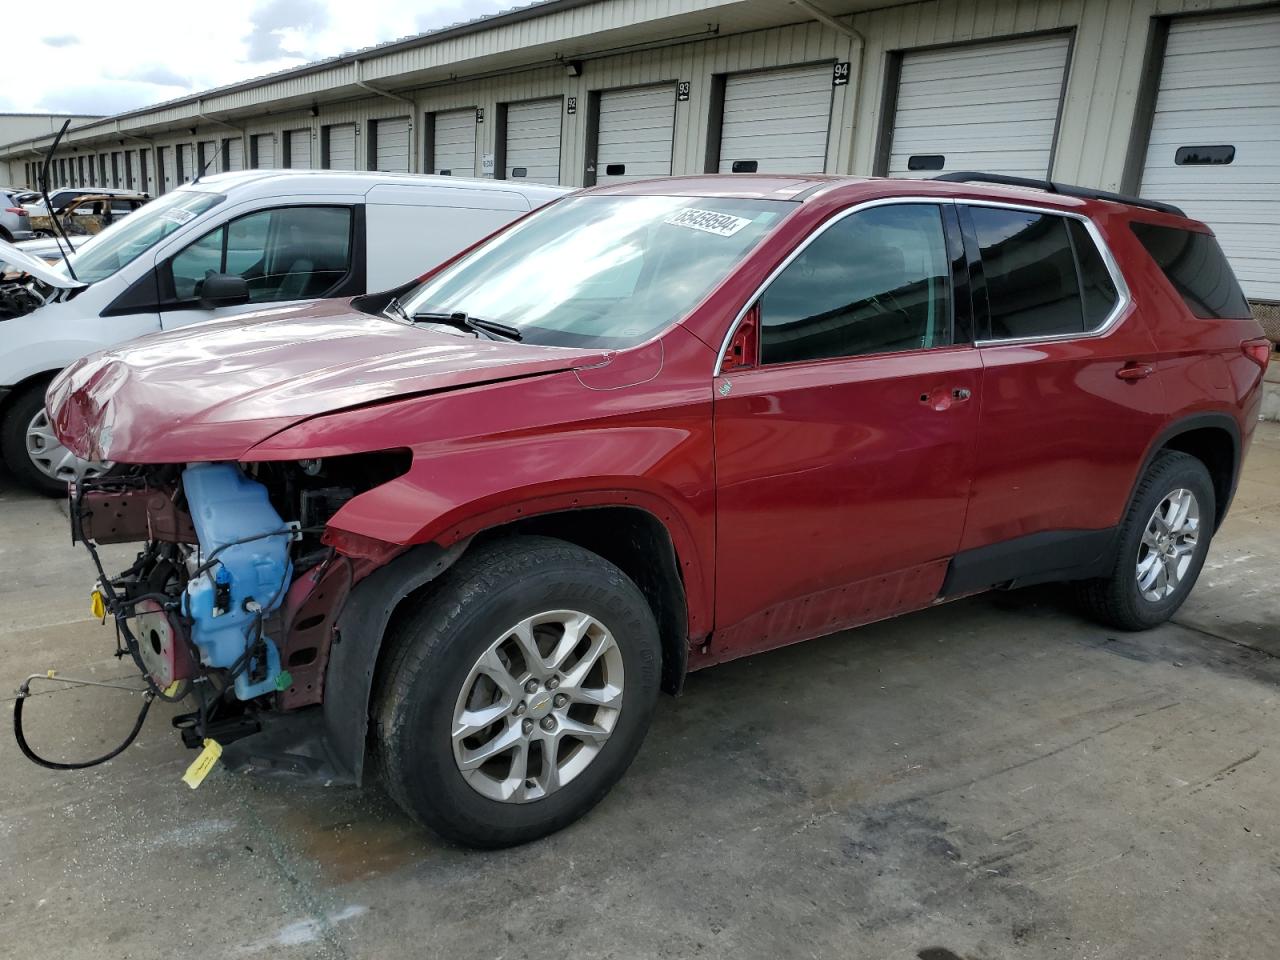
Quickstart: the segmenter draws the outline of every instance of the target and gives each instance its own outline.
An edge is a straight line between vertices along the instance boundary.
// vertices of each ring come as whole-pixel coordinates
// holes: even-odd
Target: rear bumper
[[[33,230],[18,230],[12,231],[12,235],[14,242],[34,239],[37,237]]]

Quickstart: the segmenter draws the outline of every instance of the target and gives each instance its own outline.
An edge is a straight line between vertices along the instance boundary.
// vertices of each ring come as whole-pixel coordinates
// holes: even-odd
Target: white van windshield
[[[105,229],[72,256],[71,261],[77,278],[84,283],[94,283],[114,274],[169,235],[224,200],[224,195],[188,190],[178,190],[148,203],[136,212]]]

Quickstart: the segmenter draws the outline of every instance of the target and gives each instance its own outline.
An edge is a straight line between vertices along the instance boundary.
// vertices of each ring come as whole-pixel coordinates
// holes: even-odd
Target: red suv
[[[951,182],[736,176],[656,180],[577,193],[524,218],[407,287],[391,293],[258,313],[146,338],[76,363],[53,383],[47,400],[60,439],[79,456],[128,466],[72,489],[74,534],[88,544],[144,541],[136,563],[115,577],[99,568],[98,596],[156,697],[193,704],[176,722],[186,740],[231,764],[359,783],[369,757],[407,811],[448,838],[482,847],[519,843],[569,824],[602,798],[637,753],[661,689],[677,692],[687,671],[995,588],[1070,580],[1094,614],[1122,630],[1164,622],[1189,594],[1232,497],[1256,416],[1268,346],[1210,230],[1168,206],[1045,182]]]

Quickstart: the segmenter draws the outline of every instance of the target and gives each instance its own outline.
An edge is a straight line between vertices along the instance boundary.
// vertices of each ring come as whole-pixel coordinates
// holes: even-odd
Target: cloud
[[[329,13],[324,3],[319,0],[267,0],[256,6],[250,16],[251,32],[243,38],[247,47],[247,60],[253,64],[287,58],[305,57],[304,53],[286,48],[284,44],[286,33],[318,32],[324,29],[329,21]]]
[[[35,106],[38,110],[51,112],[96,115],[108,115],[149,105],[173,97],[172,89],[130,80],[121,80],[108,83],[94,83],[74,84],[47,90]]]
[[[63,34],[41,38],[41,42],[50,47],[59,48],[71,46],[79,44],[80,40],[76,35],[70,34]]]
[[[115,79],[140,82],[159,86],[178,87],[189,89],[192,85],[190,78],[181,75],[168,67],[158,64],[151,64],[142,66],[115,75]]]

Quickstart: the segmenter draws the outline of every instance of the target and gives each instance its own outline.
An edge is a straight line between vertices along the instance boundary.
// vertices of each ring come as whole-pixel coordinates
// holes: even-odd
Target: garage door
[[[244,161],[243,141],[239,138],[224,140],[224,147],[226,151],[225,166],[227,170],[234,171],[243,170],[245,166]]]
[[[510,104],[507,109],[505,174],[508,179],[525,179],[550,184],[559,183],[562,100],[559,98]]]
[[[180,182],[190,182],[195,176],[194,150],[192,144],[180,144],[178,148],[179,168],[178,173]]]
[[[409,172],[409,117],[377,120],[375,129],[376,143],[376,169],[385,172]]]
[[[596,182],[601,185],[671,174],[674,118],[675,114],[675,88],[670,84],[648,87],[602,92],[600,99],[597,150]]]
[[[1170,28],[1141,187],[1143,197],[1175,203],[1213,228],[1246,293],[1252,299],[1280,301],[1280,11],[1241,16],[1175,21]]]
[[[288,167],[296,169],[309,169],[312,165],[311,153],[312,141],[311,133],[309,129],[292,130],[287,133],[288,143]]]
[[[972,170],[1041,178],[1049,175],[1070,44],[1066,37],[1045,37],[906,53],[902,58],[888,167],[889,176],[924,177],[939,173]]]
[[[719,172],[820,173],[824,171],[832,100],[833,64],[729,76],[726,80],[720,150]]]
[[[253,161],[256,169],[275,169],[275,139],[273,134],[260,134],[253,137]]]
[[[176,167],[176,148],[172,146],[166,146],[158,149],[161,168],[159,189],[162,193],[174,189],[180,182]]]
[[[477,128],[474,109],[462,110],[436,113],[434,119],[433,163],[432,172],[438,174],[470,177],[475,175],[476,145]]]
[[[356,140],[354,123],[327,126],[327,160],[324,167],[334,170],[356,170]]]

